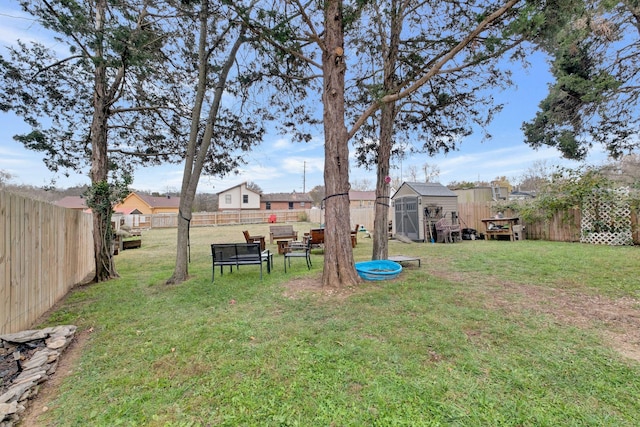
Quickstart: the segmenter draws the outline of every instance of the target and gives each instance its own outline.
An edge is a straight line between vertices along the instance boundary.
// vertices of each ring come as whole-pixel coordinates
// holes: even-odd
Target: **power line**
[[[0,13],[0,16],[16,19],[20,19],[29,21],[33,21],[34,22],[39,20],[36,18],[30,18],[26,17],[18,16],[2,13]]]

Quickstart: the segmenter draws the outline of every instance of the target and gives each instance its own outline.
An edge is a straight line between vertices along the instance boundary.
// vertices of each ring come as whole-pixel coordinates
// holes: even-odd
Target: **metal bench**
[[[266,261],[267,271],[270,274],[272,263],[272,255],[269,250],[261,251],[260,243],[228,243],[226,244],[211,244],[212,258],[212,283],[214,280],[216,267],[220,266],[220,274],[223,275],[223,267],[228,265],[232,273],[234,265],[238,270],[240,265],[260,265],[260,278],[262,281],[262,263]]]

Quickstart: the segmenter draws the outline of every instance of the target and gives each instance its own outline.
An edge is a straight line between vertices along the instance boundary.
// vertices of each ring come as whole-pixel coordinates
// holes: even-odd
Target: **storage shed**
[[[437,220],[443,217],[447,217],[451,219],[452,224],[458,224],[458,195],[440,183],[404,182],[391,198],[394,211],[393,218],[392,233],[404,236],[415,241],[424,241],[430,239],[429,228],[433,230],[433,226]]]

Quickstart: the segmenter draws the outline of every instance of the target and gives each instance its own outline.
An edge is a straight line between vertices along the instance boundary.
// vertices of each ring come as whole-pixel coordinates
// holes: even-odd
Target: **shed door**
[[[407,237],[412,240],[420,240],[419,234],[418,205],[418,197],[402,197],[395,199],[395,211],[396,233]]]

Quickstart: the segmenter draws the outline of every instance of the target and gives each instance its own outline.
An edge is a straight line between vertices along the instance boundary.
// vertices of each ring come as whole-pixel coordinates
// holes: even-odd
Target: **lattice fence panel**
[[[622,187],[617,189],[602,190],[596,191],[584,200],[582,209],[581,228],[581,242],[593,244],[618,245],[633,245],[633,241],[631,221],[631,207],[629,201],[629,187]]]

